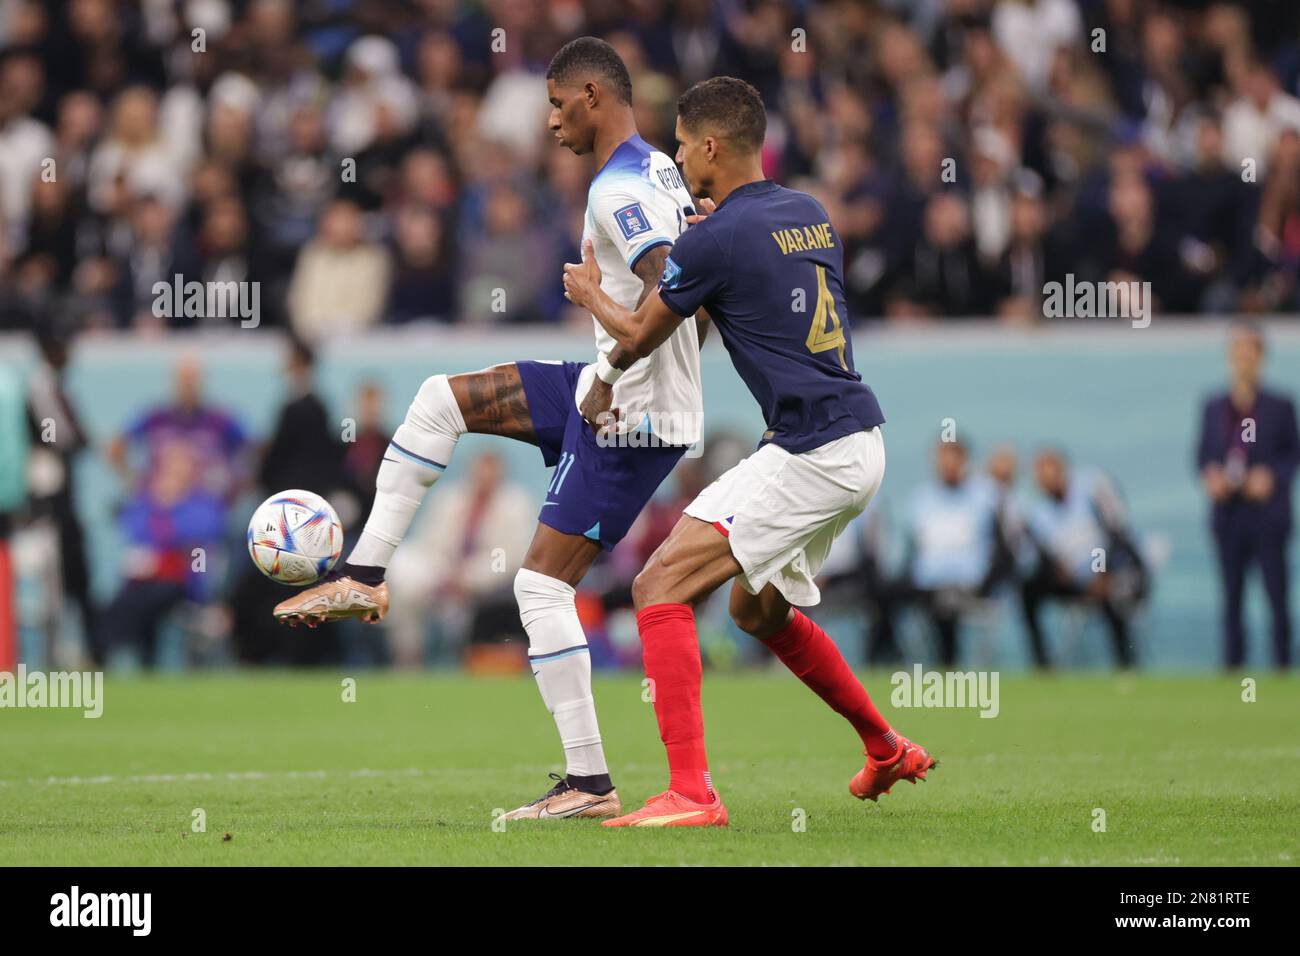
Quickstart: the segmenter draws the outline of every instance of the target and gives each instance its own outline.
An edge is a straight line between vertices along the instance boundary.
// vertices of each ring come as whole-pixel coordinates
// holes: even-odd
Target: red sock
[[[671,789],[694,801],[705,803],[713,801],[705,749],[701,699],[702,667],[692,608],[686,605],[666,603],[644,608],[637,615],[645,672],[652,683],[653,703],[669,764]]]
[[[893,756],[897,748],[896,735],[874,705],[835,644],[819,626],[797,609],[793,609],[793,616],[786,628],[765,642],[788,668],[825,701],[835,711],[845,717],[859,734],[868,753],[877,760],[885,760]]]

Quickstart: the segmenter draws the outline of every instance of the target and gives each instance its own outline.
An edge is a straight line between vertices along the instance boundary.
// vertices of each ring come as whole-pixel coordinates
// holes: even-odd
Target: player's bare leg
[[[732,587],[729,610],[734,621],[743,630],[764,643],[806,685],[852,725],[861,738],[867,759],[866,766],[851,780],[850,791],[860,799],[876,799],[900,779],[924,781],[927,771],[938,764],[924,749],[896,733],[884,719],[830,637],[817,624],[791,605],[771,583],[753,595],[737,582]]]
[[[497,435],[536,444],[536,439],[518,366],[511,363],[457,376],[436,375],[425,380],[391,442],[379,471],[376,500],[360,540],[343,565],[321,582],[278,604],[273,613],[277,619],[292,626],[301,623],[314,627],[325,621],[356,618],[371,622],[382,620],[388,609],[388,592],[383,573],[397,546],[406,533],[427,492],[447,468],[460,435],[466,432]]]

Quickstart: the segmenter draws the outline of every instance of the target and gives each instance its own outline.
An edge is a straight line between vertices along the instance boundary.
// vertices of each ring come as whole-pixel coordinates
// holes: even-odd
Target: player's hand
[[[619,420],[620,409],[611,409],[613,394],[613,386],[594,376],[592,383],[580,406],[580,413],[583,418],[593,429],[598,436],[607,437],[612,434]]]
[[[1207,492],[1214,502],[1222,502],[1230,496],[1232,489],[1223,468],[1217,464],[1211,462],[1203,471],[1203,482]]]
[[[1274,479],[1271,469],[1263,465],[1255,465],[1249,469],[1246,475],[1243,490],[1247,498],[1262,503],[1272,497],[1274,490]]]
[[[689,224],[694,224],[702,221],[716,210],[716,204],[710,198],[702,198],[698,204],[698,208],[703,212],[685,217],[685,221]]]
[[[564,268],[564,277],[565,297],[579,307],[590,308],[600,287],[601,273],[596,263],[591,240],[584,240],[582,247],[582,264],[565,263]]]

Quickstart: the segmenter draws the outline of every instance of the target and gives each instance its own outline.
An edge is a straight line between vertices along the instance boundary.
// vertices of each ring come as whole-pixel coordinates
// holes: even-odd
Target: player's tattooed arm
[[[600,289],[600,274],[589,241],[583,245],[583,263],[564,265],[565,296],[573,303],[589,310],[606,331],[613,337],[621,348],[640,358],[648,355],[669,338],[683,319],[663,303],[656,288],[645,297],[635,312],[616,303]]]

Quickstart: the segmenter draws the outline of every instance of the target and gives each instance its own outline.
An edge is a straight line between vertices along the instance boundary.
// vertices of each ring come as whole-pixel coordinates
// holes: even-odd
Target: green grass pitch
[[[1296,865],[1300,852],[1300,680],[1260,674],[1256,702],[1244,703],[1239,680],[1219,677],[1083,676],[1003,678],[999,717],[982,720],[974,710],[893,710],[887,673],[866,674],[867,686],[899,729],[930,747],[942,763],[925,784],[899,786],[877,806],[850,798],[846,783],[859,766],[858,740],[846,724],[787,674],[705,675],[705,712],[713,774],[732,815],[729,830],[610,831],[588,821],[516,823],[495,831],[492,813],[538,796],[559,757],[553,726],[530,679],[358,673],[355,703],[342,701],[342,674],[247,673],[150,679],[108,675],[100,720],[69,711],[0,710],[0,864],[69,865],[675,864],[994,865]],[[651,708],[635,677],[600,677],[596,689],[606,747],[620,793],[630,809],[666,784],[666,769]],[[193,810],[206,814],[206,832],[192,832]],[[1105,810],[1105,832],[1095,832],[1096,809]]]

